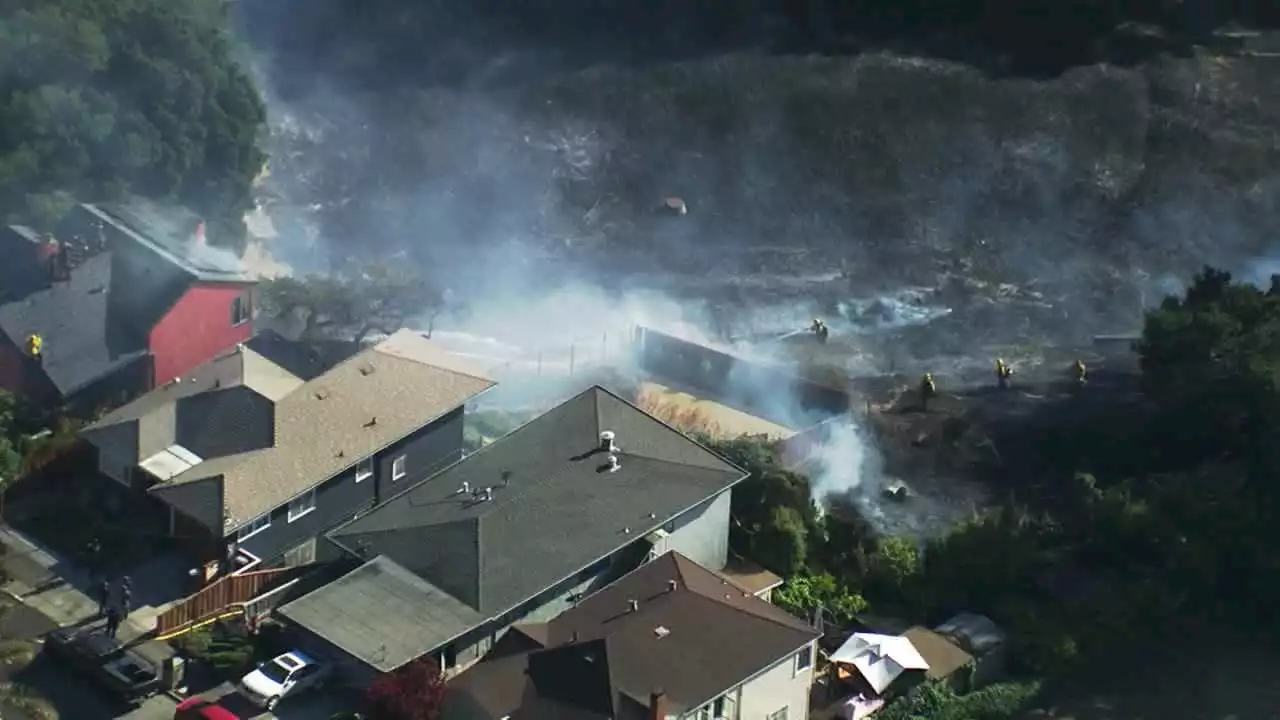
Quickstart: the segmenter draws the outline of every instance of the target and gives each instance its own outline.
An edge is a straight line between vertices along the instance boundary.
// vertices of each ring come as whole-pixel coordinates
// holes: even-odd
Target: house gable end
[[[184,483],[168,485],[162,484],[151,488],[149,492],[159,499],[204,525],[220,537],[225,533],[224,518],[223,482],[221,475]]]
[[[451,523],[365,532],[355,527],[361,520],[357,520],[331,536],[350,552],[367,559],[383,555],[477,611],[480,603],[479,589],[478,524],[474,519]]]
[[[175,405],[175,441],[204,460],[268,448],[274,444],[275,426],[275,404],[247,387],[241,386],[202,393],[182,398]]]

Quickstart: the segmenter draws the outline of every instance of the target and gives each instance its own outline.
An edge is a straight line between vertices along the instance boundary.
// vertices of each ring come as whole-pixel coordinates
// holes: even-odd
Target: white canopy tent
[[[850,665],[857,670],[877,694],[881,693],[906,670],[929,670],[929,665],[907,637],[862,633],[854,633],[830,658],[830,662]]]

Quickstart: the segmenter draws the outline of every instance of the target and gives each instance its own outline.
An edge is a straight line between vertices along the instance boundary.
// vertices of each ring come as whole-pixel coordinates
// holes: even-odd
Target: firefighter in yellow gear
[[[27,339],[27,351],[30,356],[36,359],[40,359],[42,355],[43,341],[42,337],[38,334],[32,334]]]
[[[920,382],[920,389],[921,407],[923,411],[927,411],[929,402],[936,394],[936,386],[933,377],[931,373],[925,373]]]
[[[1003,389],[1008,388],[1010,379],[1013,372],[1011,368],[1002,358],[997,358],[995,366],[995,370],[997,378],[998,388]]]
[[[1085,363],[1080,359],[1076,359],[1073,364],[1073,371],[1077,384],[1081,386],[1085,385],[1087,381],[1087,369]]]

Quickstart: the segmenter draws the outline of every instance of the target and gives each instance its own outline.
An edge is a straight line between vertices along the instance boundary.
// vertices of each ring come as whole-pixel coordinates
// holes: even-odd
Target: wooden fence
[[[156,623],[156,636],[161,639],[172,637],[218,619],[242,613],[245,603],[262,595],[273,585],[297,574],[295,567],[255,571],[221,578],[157,616]]]

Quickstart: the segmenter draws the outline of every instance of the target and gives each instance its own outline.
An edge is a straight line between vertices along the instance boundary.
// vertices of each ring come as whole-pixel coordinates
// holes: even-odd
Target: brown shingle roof
[[[972,662],[973,658],[965,651],[940,634],[921,626],[913,626],[901,634],[909,640],[929,666],[925,676],[931,679],[945,679],[962,667]]]
[[[606,642],[609,673],[618,704],[626,698],[645,705],[653,688],[664,688],[671,712],[683,712],[697,707],[791,655],[819,635],[806,623],[753,595],[674,551],[640,567],[547,623],[529,629],[529,637],[545,637],[548,649]],[[492,663],[481,663],[459,676],[452,684],[456,691],[484,698],[483,706],[511,714],[542,691],[525,681],[497,677],[529,662],[506,658]],[[504,698],[493,696],[498,687],[510,690]],[[630,601],[637,602],[637,610],[630,610]]]
[[[174,407],[179,399],[234,383],[246,385],[274,403],[274,444],[270,447],[205,460],[170,480],[166,486],[222,477],[226,520],[224,530],[229,531],[284,503],[459,406],[496,383],[412,330],[402,330],[305,383],[253,352],[242,348],[208,363],[182,382],[161,388],[111,414],[90,428],[90,434],[108,425],[138,421],[140,459],[172,444]]]

